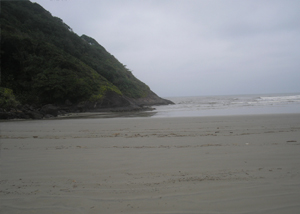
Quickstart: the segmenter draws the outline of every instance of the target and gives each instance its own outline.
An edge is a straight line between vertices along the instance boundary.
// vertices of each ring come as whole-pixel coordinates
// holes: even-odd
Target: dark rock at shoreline
[[[43,106],[40,111],[45,115],[51,115],[55,117],[58,115],[58,107],[55,106],[51,104],[50,104]]]
[[[13,119],[13,117],[10,117],[10,114],[5,112],[0,112],[0,119]]]
[[[30,112],[26,112],[26,116],[27,115],[32,119],[42,119],[43,118],[43,114],[40,113],[36,111],[28,111]]]
[[[107,93],[103,99],[99,101],[93,101],[95,102],[87,101],[81,102],[77,104],[73,104],[68,101],[63,105],[58,105],[48,104],[41,107],[37,107],[33,105],[20,105],[15,108],[7,110],[0,109],[0,119],[39,119],[56,117],[59,115],[63,115],[68,113],[91,112],[122,112],[145,111],[150,111],[155,109],[150,106],[159,105],[164,105],[175,104],[168,100],[160,98],[154,93],[150,93],[147,97],[135,99],[126,97],[113,92],[109,92],[111,93]]]
[[[166,105],[175,104],[172,101],[165,99],[162,98],[157,95],[153,92],[151,91],[148,95],[148,96],[141,98],[134,99],[130,98],[128,98],[137,105],[142,107],[143,106],[147,106],[162,105]]]

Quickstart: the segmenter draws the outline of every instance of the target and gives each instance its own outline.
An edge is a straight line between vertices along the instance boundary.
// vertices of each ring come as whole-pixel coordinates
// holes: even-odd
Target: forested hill
[[[46,10],[37,3],[33,3],[27,0],[21,1],[1,1],[1,8],[1,97],[0,108],[5,108],[2,106],[8,103],[7,99],[15,99],[18,104],[27,104],[41,106],[48,104],[53,104],[59,106],[68,104],[70,106],[80,105],[87,109],[92,108],[99,108],[131,106],[135,104],[140,105],[169,104],[170,102],[160,98],[150,90],[148,86],[139,80],[121,63],[94,39],[86,35],[79,36],[73,32],[71,28],[58,17],[54,17]]]

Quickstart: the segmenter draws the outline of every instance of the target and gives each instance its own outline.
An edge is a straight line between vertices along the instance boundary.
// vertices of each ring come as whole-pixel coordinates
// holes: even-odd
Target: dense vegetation
[[[140,81],[122,64],[113,56],[106,51],[97,41],[85,35],[79,36],[73,32],[71,28],[59,18],[53,16],[39,5],[26,0],[21,1],[1,1],[1,15],[0,17],[1,25],[1,95],[10,96],[10,102],[17,103],[16,99],[23,104],[28,103],[41,105],[49,103],[56,104],[62,104],[67,100],[73,103],[77,103],[83,101],[95,101],[100,99],[108,92],[112,92],[132,98],[139,98],[147,96],[151,92],[148,86]]]

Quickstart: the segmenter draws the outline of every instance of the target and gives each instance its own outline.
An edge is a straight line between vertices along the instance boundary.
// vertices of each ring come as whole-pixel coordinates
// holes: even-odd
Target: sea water
[[[242,95],[234,95],[212,96],[177,97],[171,97],[165,98],[174,101],[175,105],[159,106],[155,106],[156,110],[154,110],[155,114],[151,117],[187,117],[206,116],[241,115],[268,114],[279,114],[296,113],[300,113],[300,93],[295,94],[276,94]]]

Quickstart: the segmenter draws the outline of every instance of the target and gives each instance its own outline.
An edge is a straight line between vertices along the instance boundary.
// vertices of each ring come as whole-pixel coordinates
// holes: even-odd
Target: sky
[[[144,82],[157,94],[162,97],[245,94],[288,93],[300,93],[300,0],[294,0],[30,0],[41,5],[53,15],[59,17],[79,35],[85,34],[93,38],[130,70],[139,79]]]

